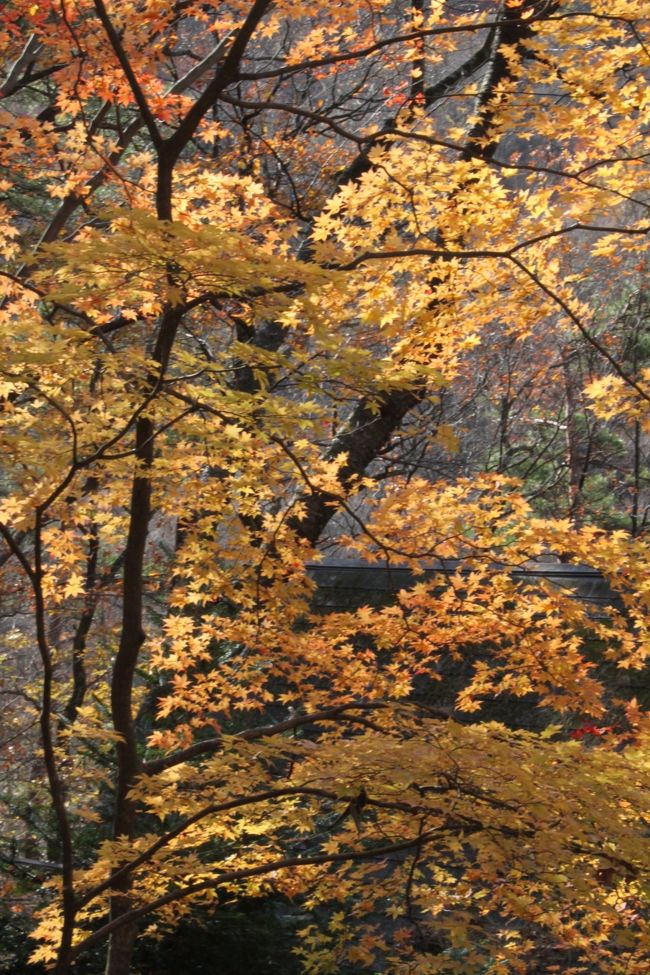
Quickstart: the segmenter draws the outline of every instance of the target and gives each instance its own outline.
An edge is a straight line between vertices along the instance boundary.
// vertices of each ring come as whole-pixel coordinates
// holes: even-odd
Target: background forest
[[[648,975],[650,877],[649,634],[650,388],[650,13],[646,0],[340,0],[206,0],[9,0],[0,9],[0,968],[9,975],[147,975],[257,972],[416,975]],[[411,573],[388,600],[330,605],[316,592],[316,565],[329,558]],[[590,567],[603,575],[610,606],[597,612],[568,589],[522,571],[540,563]]]

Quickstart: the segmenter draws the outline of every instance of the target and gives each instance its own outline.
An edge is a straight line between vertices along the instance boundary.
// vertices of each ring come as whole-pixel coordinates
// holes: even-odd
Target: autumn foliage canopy
[[[32,932],[32,964],[66,975],[103,950],[107,975],[128,975],[137,939],[161,935],[195,912],[249,899],[276,898],[303,924],[295,945],[307,972],[384,972],[396,975],[649,972],[650,721],[639,689],[650,646],[650,545],[641,525],[639,464],[629,531],[591,517],[572,451],[572,413],[563,418],[569,460],[543,498],[487,447],[469,469],[453,461],[466,430],[447,419],[445,404],[475,397],[479,373],[498,391],[519,379],[531,398],[531,429],[546,437],[553,397],[564,382],[590,424],[617,423],[641,450],[650,430],[650,368],[622,353],[621,309],[645,288],[650,224],[650,11],[645,0],[226,1],[12,0],[0,9],[0,288],[0,680],[3,697],[0,810],[5,895]],[[413,581],[386,605],[322,606],[309,567],[331,552],[372,565],[410,567]],[[570,592],[511,571],[537,560],[589,566],[602,572],[613,593],[609,611],[596,615]],[[17,885],[21,865],[40,863],[39,890]],[[501,456],[517,449],[502,425]],[[578,348],[592,371],[577,374]]]

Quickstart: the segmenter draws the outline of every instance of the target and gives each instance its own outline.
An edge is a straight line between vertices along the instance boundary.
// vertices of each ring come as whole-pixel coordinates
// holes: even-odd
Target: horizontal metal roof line
[[[583,565],[574,565],[559,563],[539,563],[529,567],[518,566],[510,568],[493,563],[492,568],[502,568],[517,576],[568,578],[590,578],[599,580],[603,578],[602,573],[595,568]],[[393,564],[387,565],[365,562],[361,560],[344,560],[307,563],[306,567],[309,573],[316,574],[326,571],[355,571],[389,573],[395,572],[416,574],[416,570],[411,566],[404,564]],[[450,574],[459,570],[468,572],[472,571],[472,565],[457,561],[447,560],[446,562],[420,566],[424,575],[437,573]]]
[[[421,580],[436,586],[435,577],[449,577],[457,572],[462,576],[468,576],[473,567],[469,560],[447,560],[421,565],[421,572],[416,572],[413,567],[403,564],[392,565],[340,559],[308,563],[306,567],[316,587],[316,603],[331,609],[342,608],[368,601],[373,604],[396,596],[400,589],[408,589]],[[611,589],[608,581],[599,570],[587,565],[576,565],[548,562],[511,567],[498,563],[487,564],[482,567],[508,572],[515,583],[535,585],[535,580],[545,580],[550,585],[590,607],[596,618],[610,608],[623,609],[621,595]]]

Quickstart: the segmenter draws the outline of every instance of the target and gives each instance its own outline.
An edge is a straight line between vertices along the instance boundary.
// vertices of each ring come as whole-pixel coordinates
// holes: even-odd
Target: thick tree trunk
[[[110,938],[105,970],[105,975],[130,975],[132,957],[138,933],[138,923],[124,925],[115,931]],[[116,915],[111,912],[111,920],[114,916],[118,916],[126,909],[124,904],[119,905],[118,902],[122,902],[122,898],[115,898]]]
[[[144,634],[143,590],[144,555],[151,509],[151,489],[147,475],[134,477],[129,533],[124,558],[122,634],[113,672],[112,699],[113,725],[120,738],[116,748],[118,771],[114,828],[114,837],[133,837],[137,811],[128,796],[140,770],[132,705],[133,679]],[[104,0],[95,0],[95,8],[131,87],[140,112],[142,127],[147,129],[158,156],[156,209],[159,220],[172,220],[172,190],[174,165],[204,116],[235,77],[240,60],[257,25],[271,5],[271,0],[256,0],[215,75],[170,137],[164,139],[139,87],[118,34],[106,10]],[[346,429],[339,434],[327,455],[333,458],[345,454],[347,458],[341,472],[341,484],[346,490],[377,456],[409,411],[416,407],[426,392],[422,389],[388,391],[378,402],[362,399],[352,413]],[[489,68],[479,90],[477,109],[479,117],[468,138],[466,157],[487,156],[494,148],[485,149],[482,142],[492,117],[487,107],[497,83],[508,76],[509,67],[501,46],[516,44],[530,35],[531,27],[523,22],[519,12],[505,11],[506,26],[491,37],[474,66],[471,58],[462,72],[488,61]],[[335,511],[330,494],[314,491],[304,496],[303,517],[291,524],[306,539],[317,541]],[[132,956],[138,933],[138,922],[123,924],[111,934],[104,975],[130,975]],[[160,365],[159,375],[150,378],[152,391],[163,377],[183,310],[179,305],[164,312],[152,358]],[[138,421],[136,432],[136,457],[145,469],[151,465],[154,455],[154,428],[151,420],[143,414]],[[111,919],[123,918],[132,907],[129,874],[117,879],[111,902]],[[274,322],[265,327],[267,347],[278,347],[283,333]],[[238,370],[240,389],[255,387],[245,369]],[[438,94],[438,88],[422,92],[426,100]],[[176,286],[173,267],[169,267],[169,284]],[[370,162],[364,153],[359,175]],[[458,75],[456,71],[442,87],[446,89]],[[350,170],[340,182],[355,178]],[[261,335],[249,337],[262,346]]]
[[[148,477],[136,476],[133,483],[130,507],[130,523],[124,559],[122,621],[120,644],[113,667],[111,697],[113,725],[120,738],[116,744],[117,774],[113,838],[132,837],[136,820],[136,809],[128,794],[140,770],[132,701],[134,676],[141,646],[145,638],[143,627],[144,558],[151,513],[151,486]],[[137,925],[126,925],[111,934],[105,975],[129,975],[132,949],[137,933]],[[153,457],[153,425],[150,419],[143,417],[138,422],[136,429],[136,455],[146,468],[151,465]],[[115,883],[116,893],[112,896],[110,909],[111,919],[123,916],[131,907],[129,893],[131,878],[128,872]]]

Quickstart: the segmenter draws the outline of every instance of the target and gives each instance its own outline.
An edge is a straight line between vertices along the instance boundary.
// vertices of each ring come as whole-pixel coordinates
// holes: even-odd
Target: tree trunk
[[[130,975],[132,957],[138,933],[138,923],[124,925],[112,933],[109,943],[105,971],[105,975]],[[123,898],[115,897],[111,912],[111,918],[121,915],[128,906],[128,897],[126,905],[122,903]]]
[[[566,460],[568,476],[567,481],[567,511],[569,519],[575,528],[580,528],[584,515],[583,494],[584,481],[589,463],[589,449],[585,442],[584,433],[579,430],[577,415],[580,409],[578,390],[579,379],[575,374],[574,361],[576,357],[575,351],[570,346],[563,349],[562,366],[564,376],[566,411]]]

